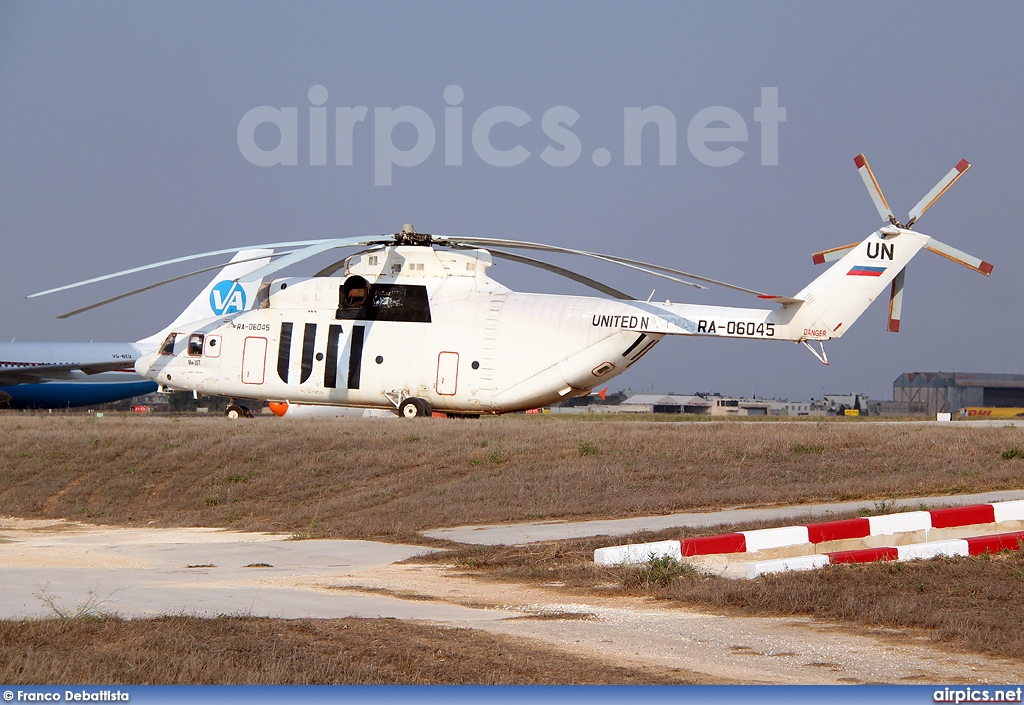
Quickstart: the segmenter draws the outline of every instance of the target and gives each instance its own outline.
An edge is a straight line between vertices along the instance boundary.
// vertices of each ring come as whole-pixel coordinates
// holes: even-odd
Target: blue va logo
[[[237,282],[229,280],[224,280],[217,283],[211,291],[209,303],[211,308],[216,316],[243,312],[246,308],[246,296],[243,287]]]

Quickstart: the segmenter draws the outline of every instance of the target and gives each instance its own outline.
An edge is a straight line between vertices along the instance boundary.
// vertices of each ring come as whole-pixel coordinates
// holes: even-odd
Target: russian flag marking
[[[858,265],[853,267],[848,273],[849,276],[867,276],[878,277],[885,271],[886,267],[878,267]]]

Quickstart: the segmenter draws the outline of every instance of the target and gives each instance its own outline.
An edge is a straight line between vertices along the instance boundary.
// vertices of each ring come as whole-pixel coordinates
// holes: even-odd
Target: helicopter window
[[[189,336],[187,350],[189,356],[201,356],[203,351],[204,339],[204,334],[193,334]]]
[[[170,333],[161,345],[160,352],[161,355],[174,355],[174,346],[177,333]]]
[[[352,296],[347,293],[354,278],[365,284],[365,280],[360,277],[350,277],[341,288],[341,304],[336,313],[337,319],[431,323],[429,297],[425,286],[419,285],[384,284],[367,284],[366,293],[360,307],[352,306]]]
[[[212,358],[216,358],[220,356],[220,342],[221,336],[217,335],[207,335],[205,342],[205,348],[203,352],[204,357]]]
[[[342,286],[342,308],[349,309],[358,309],[363,307],[366,301],[369,288],[369,283],[362,277],[358,276],[348,277]]]

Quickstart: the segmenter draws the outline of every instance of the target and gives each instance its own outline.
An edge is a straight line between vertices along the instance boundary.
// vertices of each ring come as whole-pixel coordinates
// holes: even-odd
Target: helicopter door
[[[248,384],[263,384],[267,347],[267,339],[262,337],[245,337],[242,359],[241,382]]]
[[[458,369],[458,361],[459,357],[458,353],[452,352],[441,352],[438,357],[438,363],[436,384],[435,389],[438,394],[451,396],[456,394]]]

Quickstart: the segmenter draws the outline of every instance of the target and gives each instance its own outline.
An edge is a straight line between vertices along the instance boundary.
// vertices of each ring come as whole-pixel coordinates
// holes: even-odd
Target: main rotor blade
[[[271,249],[281,247],[299,247],[324,242],[324,240],[317,240],[282,242],[252,245],[246,245],[175,258],[138,267],[132,268],[109,274],[30,294],[25,298],[33,298],[75,288],[89,284],[107,280],[139,272],[174,264],[212,256],[238,252],[242,250],[255,249]]]
[[[926,194],[910,213],[907,227],[910,228],[966,171],[972,165],[964,159],[961,159],[959,163],[945,175],[933,189]]]
[[[384,246],[378,245],[352,254],[334,262],[314,274],[313,277],[329,277],[343,267],[352,257],[371,252],[379,251]]]
[[[895,223],[895,217],[889,206],[879,185],[863,153],[854,158],[854,160],[862,179],[879,214],[884,221]]]
[[[762,298],[780,298],[773,295],[766,294],[747,288],[706,277],[654,264],[608,255],[601,255],[611,261],[624,266],[630,264],[641,265],[656,270],[675,274],[718,286],[753,295]]]
[[[612,263],[652,275],[657,276],[698,288],[706,288],[697,284],[683,281],[660,273],[662,272],[681,276],[748,294],[764,299],[771,299],[780,304],[795,303],[795,299],[772,295],[718,280],[663,266],[627,258],[581,250],[552,246],[539,243],[489,238],[452,238],[448,241],[481,245],[485,247],[494,244],[502,246],[526,249],[532,249],[584,256]],[[435,238],[435,242],[440,242],[440,238]]]
[[[546,270],[560,275],[618,299],[625,300],[635,300],[633,297],[609,286],[578,273],[553,264],[512,253],[493,249],[488,249],[491,255]]]
[[[699,289],[706,287],[671,276],[660,272],[670,272],[691,278],[705,280],[703,278],[651,264],[592,252],[529,242],[494,238],[458,237],[435,237],[434,242],[438,244],[446,244],[453,245],[462,243],[480,246],[487,248],[494,245],[522,249],[530,249],[589,257],[621,266]]]
[[[294,251],[276,261],[268,264],[240,277],[236,280],[240,283],[247,283],[257,281],[286,267],[305,260],[328,250],[343,247],[367,245],[379,239],[379,235],[372,238],[361,237],[341,238],[322,241]]]
[[[108,304],[155,288],[200,274],[221,269],[231,264],[238,264],[268,258],[268,253],[258,256],[203,268],[118,295],[76,310],[59,315],[57,319],[65,319]]]

